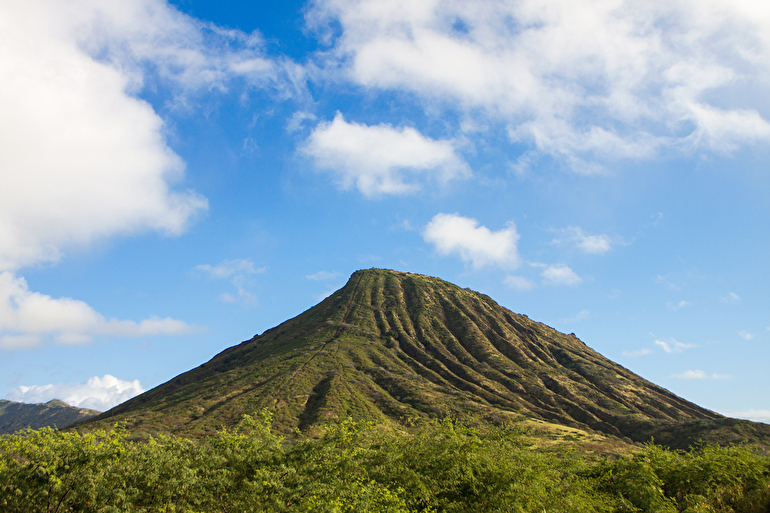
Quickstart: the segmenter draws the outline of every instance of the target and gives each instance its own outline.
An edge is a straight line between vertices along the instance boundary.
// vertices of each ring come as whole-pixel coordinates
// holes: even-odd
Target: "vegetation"
[[[77,429],[107,429],[117,421],[127,421],[130,432],[167,433],[196,437],[214,435],[221,425],[235,429],[243,414],[267,408],[275,413],[274,427],[286,435],[298,428],[306,435],[315,436],[325,424],[349,417],[402,429],[404,419],[472,415],[491,426],[513,420],[530,419],[639,443],[654,439],[667,447],[686,448],[700,438],[723,444],[746,440],[770,447],[770,425],[726,418],[687,401],[647,381],[589,348],[574,335],[567,335],[500,306],[489,297],[433,277],[379,269],[354,272],[346,286],[302,314],[239,345],[226,349],[208,362],[114,408]]]
[[[239,512],[243,511],[400,512],[508,511],[515,512],[770,512],[770,425],[729,419],[686,401],[601,356],[577,339],[507,310],[484,295],[426,276],[375,269],[356,272],[345,287],[308,311],[244,343],[225,350],[210,361],[65,432],[47,428],[0,436],[0,512]],[[660,444],[633,445],[653,439]],[[262,410],[258,418],[243,414]]]
[[[99,415],[99,411],[83,408],[73,407],[59,400],[55,399],[42,404],[24,404],[0,399],[0,434],[9,434],[25,428],[31,428],[36,429],[49,426],[63,428],[72,424]]]
[[[237,428],[194,440],[167,434],[132,441],[123,427],[82,434],[43,428],[0,437],[0,510],[7,512],[60,512],[175,511],[238,512],[242,511],[403,512],[475,511],[550,512],[764,512],[770,510],[770,459],[746,447],[699,446],[688,451],[677,451],[650,444],[629,455],[613,459],[589,458],[584,454],[546,446],[534,447],[519,427],[510,424],[497,427],[474,426],[448,418],[426,422],[407,431],[347,420],[327,428],[320,437],[288,440],[273,433],[271,416],[265,411],[258,419],[246,415]]]

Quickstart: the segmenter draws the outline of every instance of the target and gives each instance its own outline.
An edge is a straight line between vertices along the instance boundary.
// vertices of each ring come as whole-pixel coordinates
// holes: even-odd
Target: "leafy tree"
[[[89,504],[95,503],[103,490],[103,482],[113,464],[119,460],[125,452],[124,434],[121,430],[101,431],[84,435],[61,432],[48,427],[37,430],[29,429],[15,435],[0,436],[0,452],[2,459],[0,466],[0,505],[6,511],[19,511],[60,512],[76,510],[89,511]]]
[[[588,472],[600,490],[616,498],[619,502],[618,511],[651,512],[665,511],[700,512],[734,512],[749,513],[770,511],[770,460],[743,446],[722,447],[714,445],[703,445],[686,452],[674,451],[649,443],[642,451],[630,458],[624,458],[598,465]]]
[[[513,427],[479,428],[450,418],[434,421],[403,431],[346,420],[327,428],[320,438],[287,440],[272,433],[272,417],[264,411],[259,417],[246,416],[237,428],[196,440],[161,434],[144,441],[130,441],[124,428],[88,433],[62,432],[47,428],[0,436],[0,512],[236,512],[249,511],[378,512],[499,511],[522,512],[770,512],[770,460],[746,447],[699,446],[687,452],[673,451],[651,444],[629,457],[596,461],[575,453],[536,448]]]

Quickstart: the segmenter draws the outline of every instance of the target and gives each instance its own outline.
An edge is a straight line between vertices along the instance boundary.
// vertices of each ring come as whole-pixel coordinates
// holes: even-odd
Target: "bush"
[[[591,469],[587,474],[594,479],[599,490],[614,497],[618,502],[617,511],[649,512],[668,511],[691,512],[732,512],[749,513],[770,511],[770,461],[747,447],[740,446],[724,447],[713,445],[703,445],[686,452],[669,450],[649,443],[642,451],[630,458],[623,458],[613,462],[605,462]]]
[[[688,452],[673,451],[651,444],[629,458],[591,462],[574,453],[560,453],[534,448],[513,427],[481,430],[452,419],[429,422],[406,433],[347,420],[328,428],[321,438],[289,442],[271,432],[271,416],[264,412],[259,418],[245,417],[236,430],[222,430],[218,435],[195,441],[166,434],[141,442],[129,441],[123,428],[84,434],[43,428],[0,437],[0,510],[4,512],[128,512],[132,511],[219,512],[263,511],[378,512],[496,511],[517,512],[770,512],[770,460],[745,447],[700,446]]]

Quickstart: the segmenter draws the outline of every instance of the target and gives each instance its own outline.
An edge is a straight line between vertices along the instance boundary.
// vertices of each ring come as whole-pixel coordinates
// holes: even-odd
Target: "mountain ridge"
[[[225,349],[209,361],[99,416],[91,424],[124,419],[131,429],[150,432],[165,430],[198,437],[237,423],[242,415],[267,408],[273,411],[278,429],[312,433],[319,425],[349,416],[382,424],[404,424],[408,419],[471,415],[490,423],[535,419],[638,442],[651,439],[674,446],[692,443],[697,438],[737,441],[749,438],[770,441],[770,426],[730,419],[683,399],[600,355],[572,334],[566,335],[501,306],[489,297],[430,276],[379,269],[357,270],[345,286],[303,313],[236,346]],[[687,438],[677,432],[686,427]]]
[[[95,416],[102,412],[85,408],[74,407],[58,399],[54,399],[44,403],[28,404],[4,400],[0,400],[0,434],[11,434],[26,428],[39,429],[43,427],[56,427],[63,428]]]

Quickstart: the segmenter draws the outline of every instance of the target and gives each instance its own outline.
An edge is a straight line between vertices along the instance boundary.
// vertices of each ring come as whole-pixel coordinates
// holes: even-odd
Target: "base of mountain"
[[[573,334],[562,333],[503,307],[489,297],[430,276],[380,269],[355,271],[346,285],[317,305],[256,337],[222,351],[209,361],[102,414],[78,429],[105,429],[117,422],[127,422],[127,428],[134,434],[172,433],[196,438],[213,435],[223,426],[233,429],[244,415],[266,408],[275,415],[274,428],[283,435],[299,430],[306,437],[318,436],[323,425],[349,417],[399,429],[414,419],[473,418],[490,426],[532,420],[573,428],[630,444],[654,441],[672,448],[686,448],[701,440],[723,444],[751,442],[770,448],[770,426],[730,419],[683,399],[602,356]]]
[[[702,445],[683,452],[651,444],[612,458],[591,456],[569,449],[571,442],[590,442],[591,434],[535,421],[497,427],[475,426],[449,418],[427,421],[407,431],[348,420],[327,428],[320,437],[289,441],[275,434],[268,412],[260,418],[245,417],[237,428],[199,439],[181,438],[165,433],[144,442],[127,440],[127,433],[120,429],[83,434],[45,429],[0,436],[0,510],[11,513],[37,510],[60,511],[299,511],[436,512],[440,511],[601,512],[767,512],[770,508],[770,458],[745,446]]]

